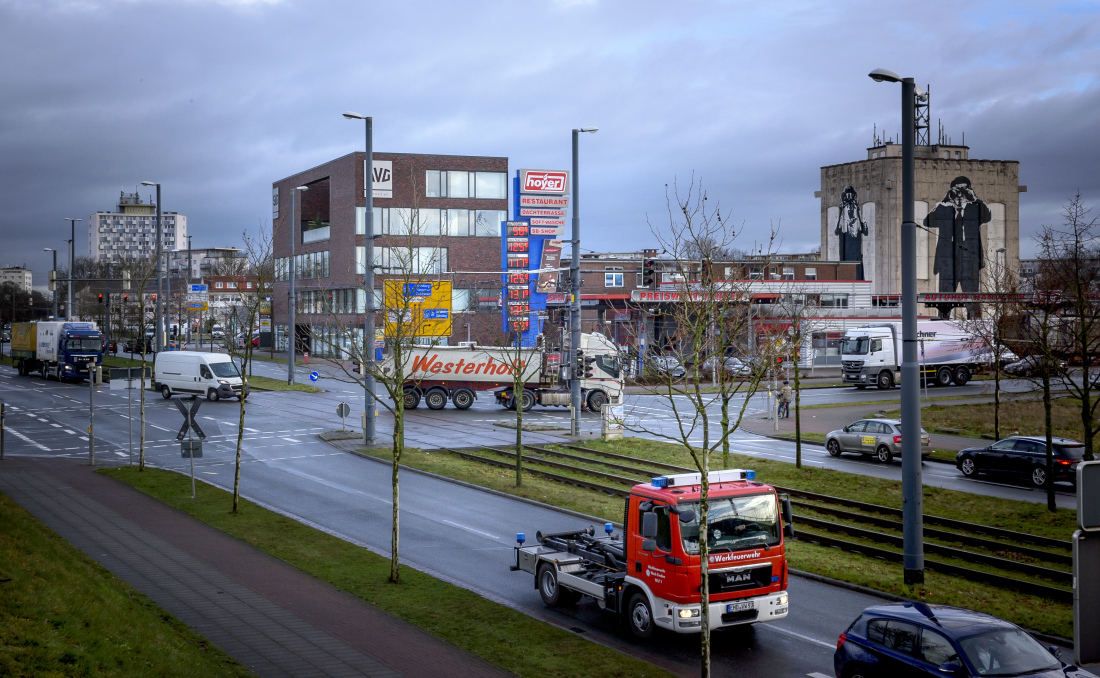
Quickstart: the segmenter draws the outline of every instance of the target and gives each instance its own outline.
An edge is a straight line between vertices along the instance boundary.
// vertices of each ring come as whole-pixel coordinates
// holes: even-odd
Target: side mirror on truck
[[[645,539],[650,540],[657,536],[658,528],[658,517],[654,512],[650,511],[642,514],[641,536]]]
[[[648,552],[654,552],[656,549],[656,543],[655,539],[644,539],[642,543],[642,547],[643,551]]]
[[[793,520],[793,511],[789,495],[783,494],[781,498],[784,537],[788,539],[795,539]]]
[[[680,522],[685,524],[693,521],[696,517],[695,511],[692,509],[685,509],[678,512],[678,517]]]

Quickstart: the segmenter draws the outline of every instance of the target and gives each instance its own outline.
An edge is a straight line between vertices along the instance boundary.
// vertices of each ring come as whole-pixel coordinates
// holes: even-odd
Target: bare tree
[[[675,183],[670,191],[666,185],[668,224],[658,227],[650,221],[650,228],[662,248],[673,257],[671,261],[661,261],[666,267],[666,279],[674,280],[679,298],[672,306],[664,325],[673,328],[663,348],[665,354],[657,364],[658,383],[649,389],[652,394],[664,399],[675,420],[673,431],[651,425],[645,417],[629,417],[624,428],[682,445],[701,476],[699,525],[700,535],[707,535],[710,456],[723,448],[728,460],[728,438],[739,427],[750,398],[745,397],[736,416],[729,417],[728,404],[735,393],[750,394],[759,382],[759,376],[740,381],[723,378],[724,390],[718,395],[704,392],[701,377],[702,366],[708,362],[721,373],[727,349],[742,336],[741,330],[747,315],[742,308],[749,292],[736,283],[716,279],[709,261],[695,258],[699,253],[724,251],[734,243],[735,233],[723,218],[716,203],[709,204],[705,190],[693,180],[682,192]],[[706,538],[700,538],[701,641],[701,676],[710,676],[709,574],[708,569],[709,549]],[[711,429],[713,415],[710,408],[719,402],[724,405],[720,431],[716,435]],[[677,376],[681,365],[687,370],[683,381]]]
[[[354,312],[343,307],[319,287],[320,299],[313,301],[311,311],[326,323],[322,332],[314,331],[311,340],[322,349],[315,352],[337,371],[332,378],[362,386],[363,373],[370,373],[388,396],[388,400],[368,393],[366,407],[380,406],[392,415],[392,505],[390,582],[400,582],[399,550],[400,517],[399,469],[405,447],[405,409],[419,404],[420,396],[410,383],[411,368],[440,342],[436,321],[426,319],[424,298],[416,293],[424,285],[436,286],[449,276],[446,249],[442,247],[438,227],[429,229],[419,216],[418,199],[414,197],[412,208],[391,208],[388,229],[378,229],[379,234],[388,236],[387,245],[375,247],[375,261],[360,261],[361,275],[368,265],[373,267],[383,283],[382,304],[377,310],[385,326],[385,354],[382,361],[367,360],[375,353],[375,337],[365,337],[361,329],[352,325],[349,317]],[[413,172],[411,178],[414,196],[423,195],[422,177]]]
[[[787,325],[784,347],[779,351],[793,367],[793,387],[795,419],[796,468],[802,468],[802,445],[800,411],[800,397],[801,393],[800,370],[802,351],[806,343],[823,324],[816,318],[820,311],[820,306],[816,296],[809,293],[807,286],[794,285],[781,295],[776,311],[782,323]]]
[[[1100,402],[1097,392],[1100,388],[1100,262],[1100,225],[1097,217],[1089,217],[1092,211],[1078,193],[1063,206],[1063,220],[1061,226],[1043,226],[1036,238],[1041,258],[1039,276],[1047,290],[1060,293],[1059,323],[1056,328],[1060,336],[1060,354],[1065,357],[1070,367],[1059,372],[1060,381],[1066,390],[1080,401],[1080,417],[1084,434],[1085,458],[1091,460],[1095,455],[1095,440],[1100,427],[1096,412]],[[1080,378],[1071,367],[1079,360],[1080,364]]]
[[[536,394],[525,387],[527,383],[539,374],[540,366],[536,361],[541,352],[537,346],[523,346],[519,333],[512,333],[510,343],[502,349],[509,364],[509,372],[512,377],[512,386],[506,406],[516,412],[515,473],[516,488],[522,486],[523,420],[523,413],[531,409],[536,403]]]
[[[241,360],[242,391],[239,401],[239,410],[235,456],[232,509],[232,513],[238,513],[240,496],[240,484],[243,438],[245,429],[246,407],[245,389],[248,388],[247,373],[252,360],[253,346],[251,339],[251,331],[257,321],[261,305],[270,293],[274,270],[272,240],[266,228],[262,226],[256,236],[245,232],[242,236],[248,259],[237,264],[237,271],[254,271],[256,285],[251,292],[239,290],[238,316],[246,320],[247,335],[242,347],[232,340],[227,341],[228,352]]]

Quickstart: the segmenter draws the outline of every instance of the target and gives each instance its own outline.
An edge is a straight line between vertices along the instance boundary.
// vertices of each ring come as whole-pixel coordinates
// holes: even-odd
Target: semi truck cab
[[[678,633],[697,633],[702,631],[700,533],[701,474],[691,473],[658,477],[649,484],[635,485],[625,503],[623,529],[616,537],[609,522],[605,527],[606,537],[596,537],[592,528],[576,532],[535,536],[539,544],[523,547],[523,535],[519,535],[514,569],[535,574],[535,585],[544,601],[551,606],[573,603],[583,596],[592,597],[601,608],[621,615],[634,636],[647,639],[659,628]],[[710,629],[786,618],[789,608],[785,540],[793,537],[790,506],[772,487],[756,481],[752,470],[732,469],[710,473],[707,532],[709,599],[709,625]]]

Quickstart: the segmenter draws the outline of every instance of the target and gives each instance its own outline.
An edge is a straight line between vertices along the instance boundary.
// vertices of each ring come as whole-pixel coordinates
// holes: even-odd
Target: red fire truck
[[[606,536],[596,536],[592,527],[573,532],[536,535],[537,544],[526,546],[524,533],[518,534],[513,569],[533,573],[536,587],[547,606],[570,605],[590,596],[600,608],[621,616],[636,638],[649,638],[658,627],[678,633],[701,632],[701,576],[699,520],[701,473],[688,473],[654,478],[651,484],[635,485],[626,501],[623,528],[617,537],[611,523],[604,525]],[[788,568],[785,555],[785,540],[794,537],[790,499],[778,496],[774,488],[756,481],[754,471],[734,469],[710,472],[708,531],[709,620],[711,629],[781,619],[788,615]]]

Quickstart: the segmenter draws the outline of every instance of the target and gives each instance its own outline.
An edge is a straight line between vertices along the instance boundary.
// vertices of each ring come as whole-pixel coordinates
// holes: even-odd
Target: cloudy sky
[[[862,159],[876,124],[893,136],[900,128],[898,85],[873,84],[866,72],[880,66],[931,84],[933,126],[938,117],[957,143],[964,132],[973,157],[1021,161],[1021,229],[1025,257],[1038,225],[1058,221],[1061,202],[1079,190],[1091,204],[1100,204],[1096,123],[1100,100],[1100,6],[1095,2],[815,2],[595,0],[385,2],[318,0],[0,0],[0,264],[28,264],[40,285],[50,265],[42,247],[66,248],[66,218],[112,208],[119,191],[146,179],[163,182],[163,208],[187,214],[195,247],[237,245],[242,231],[258,228],[269,220],[271,181],[362,147],[362,125],[340,117],[348,109],[374,116],[377,151],[508,156],[511,166],[569,167],[571,127],[599,126],[599,133],[582,138],[584,248],[628,251],[652,242],[645,219],[663,214],[664,184],[696,174],[751,238],[780,223],[785,251],[805,250],[818,244],[820,166]]]

